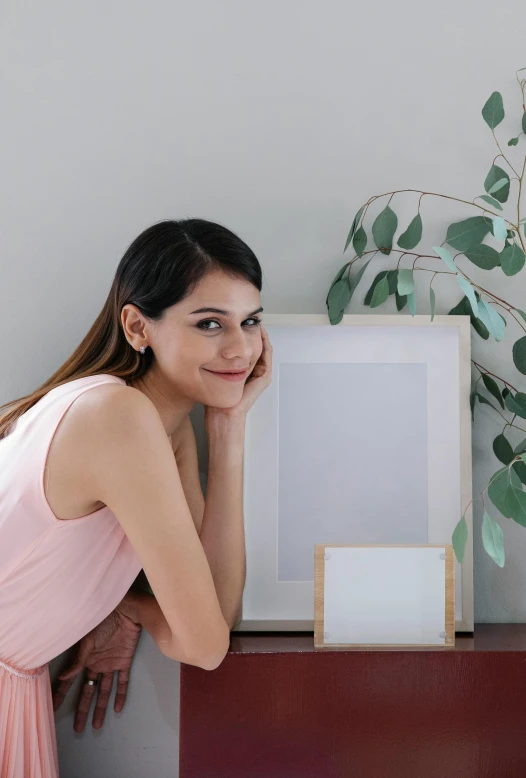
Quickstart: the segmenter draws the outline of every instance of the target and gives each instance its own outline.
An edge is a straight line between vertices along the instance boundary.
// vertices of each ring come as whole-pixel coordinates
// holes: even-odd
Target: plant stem
[[[473,359],[470,359],[473,363],[480,372],[490,375],[502,381],[505,385],[510,387],[514,392],[518,392],[513,385],[512,385],[504,379],[497,375],[491,372],[484,367]]]

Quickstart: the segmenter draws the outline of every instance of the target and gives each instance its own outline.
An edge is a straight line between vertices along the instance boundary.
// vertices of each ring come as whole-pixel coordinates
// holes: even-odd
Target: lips
[[[247,375],[249,369],[238,372],[230,373],[224,373],[208,370],[207,371],[213,375],[224,380],[234,381],[234,382],[238,381],[242,381]]]

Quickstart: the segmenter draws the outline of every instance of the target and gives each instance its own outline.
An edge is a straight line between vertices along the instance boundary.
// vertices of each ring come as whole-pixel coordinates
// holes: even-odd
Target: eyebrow
[[[189,315],[200,313],[204,313],[208,312],[215,313],[221,315],[228,316],[232,315],[228,311],[220,309],[214,308],[208,308],[204,307],[194,311]],[[248,314],[247,317],[250,317],[258,313],[263,311],[263,307],[261,307],[256,310]]]

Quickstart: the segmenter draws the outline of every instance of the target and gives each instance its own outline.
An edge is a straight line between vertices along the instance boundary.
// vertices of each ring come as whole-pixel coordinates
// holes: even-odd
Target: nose
[[[243,362],[243,364],[248,364],[251,360],[253,349],[253,345],[246,334],[241,330],[235,330],[230,332],[224,340],[221,347],[221,353],[222,357],[228,360],[232,360],[236,359]]]

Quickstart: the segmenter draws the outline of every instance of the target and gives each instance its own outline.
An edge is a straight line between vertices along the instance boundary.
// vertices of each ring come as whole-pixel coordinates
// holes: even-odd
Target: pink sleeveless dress
[[[107,373],[70,381],[50,391],[11,425],[6,436],[0,439],[0,778],[55,778],[59,775],[55,727],[48,662],[70,647],[108,616],[126,594],[142,566],[114,513],[105,507],[83,517],[72,520],[58,520],[46,500],[44,490],[44,466],[54,433],[67,410],[77,397],[91,388],[106,382],[126,382]]]

